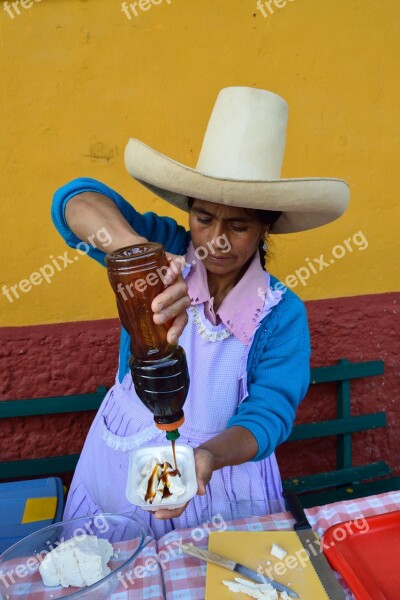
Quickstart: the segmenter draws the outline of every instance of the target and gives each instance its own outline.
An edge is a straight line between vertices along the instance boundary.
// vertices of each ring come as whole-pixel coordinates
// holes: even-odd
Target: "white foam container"
[[[189,445],[179,444],[175,444],[176,455],[178,468],[182,476],[182,482],[186,487],[185,493],[178,497],[179,501],[174,502],[169,499],[165,499],[161,501],[150,504],[141,499],[136,492],[140,483],[143,478],[141,472],[145,465],[151,461],[153,457],[158,457],[162,454],[171,465],[174,465],[171,442],[167,445],[142,447],[130,453],[128,471],[128,476],[126,492],[127,499],[133,504],[147,511],[155,511],[159,508],[171,510],[183,507],[197,492],[197,484],[195,464],[193,449]]]

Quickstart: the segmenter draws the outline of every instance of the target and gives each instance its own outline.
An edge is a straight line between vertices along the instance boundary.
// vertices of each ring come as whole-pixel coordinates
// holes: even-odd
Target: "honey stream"
[[[172,450],[174,462],[174,467],[176,472],[180,477],[181,475],[178,469],[177,464],[176,456],[175,441],[177,440],[172,440],[171,442],[172,446]]]
[[[173,468],[169,463],[165,462],[164,464],[156,464],[154,467],[149,479],[147,488],[147,492],[145,496],[145,501],[152,503],[156,494],[156,490],[158,479],[158,469],[163,467],[163,472],[160,480],[164,485],[163,493],[162,498],[168,498],[171,494],[168,488],[168,477],[172,477],[177,476],[181,477],[181,474],[177,467],[176,453],[175,444],[175,440],[171,440],[175,470],[168,470]]]

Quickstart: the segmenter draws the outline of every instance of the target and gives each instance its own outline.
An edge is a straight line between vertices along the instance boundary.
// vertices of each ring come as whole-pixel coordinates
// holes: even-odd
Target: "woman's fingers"
[[[181,297],[154,314],[153,319],[156,324],[161,324],[175,318],[176,317],[181,314],[186,313],[186,309],[190,306],[190,299],[188,295],[184,295],[186,296]]]
[[[177,316],[174,320],[167,334],[167,341],[171,344],[177,343],[178,339],[182,333],[188,321],[188,317],[186,311],[185,312]]]
[[[200,448],[196,448],[194,451],[196,470],[197,483],[198,487],[197,494],[200,495],[205,495],[207,491],[206,487],[210,480],[212,476],[215,465],[215,458],[211,452],[207,450]]]
[[[165,519],[177,518],[178,517],[184,512],[188,504],[187,502],[183,507],[176,509],[172,510],[164,509],[160,509],[155,512],[155,517],[162,520]]]
[[[179,279],[183,279],[181,274],[183,269],[185,265],[185,256],[176,255],[169,253],[165,253],[169,263],[168,268],[163,267],[162,273],[160,276],[164,284],[169,285],[173,283]]]
[[[153,319],[156,324],[161,324],[167,322],[171,322],[167,337],[169,343],[176,343],[183,331],[187,323],[187,315],[186,310],[190,305],[190,299],[188,295],[188,288],[181,274],[181,270],[184,264],[184,257],[168,254],[168,258],[172,264],[168,272],[164,277],[164,281],[168,283],[168,287],[156,297],[154,299],[151,307],[154,313]]]
[[[154,313],[157,314],[162,312],[177,301],[183,298],[189,298],[188,293],[188,288],[186,283],[181,276],[175,281],[175,282],[171,284],[164,290],[154,298],[151,307]]]
[[[185,265],[185,257],[180,255],[175,255],[170,253],[166,253],[167,258],[170,263],[169,276],[173,278],[173,280],[180,276],[183,269]]]

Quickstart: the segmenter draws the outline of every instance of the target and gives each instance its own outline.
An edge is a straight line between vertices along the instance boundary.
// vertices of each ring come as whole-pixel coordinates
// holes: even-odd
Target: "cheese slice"
[[[257,600],[279,600],[290,600],[288,594],[285,592],[281,592],[278,598],[278,593],[273,586],[268,583],[264,584],[258,584],[242,578],[236,577],[234,581],[228,580],[224,580],[222,583],[231,591],[235,593],[241,593]]]
[[[111,572],[108,563],[114,553],[113,546],[105,539],[98,538],[95,536],[83,535],[74,537],[62,543],[46,555],[39,568],[42,579],[45,586],[51,587],[60,585],[66,588],[70,586],[77,587],[85,587],[95,583],[107,575]]]
[[[223,581],[223,584],[227,586],[232,592],[245,594],[248,596],[257,600],[278,600],[278,595],[276,590],[269,584],[257,584],[241,578],[235,578],[235,581]]]

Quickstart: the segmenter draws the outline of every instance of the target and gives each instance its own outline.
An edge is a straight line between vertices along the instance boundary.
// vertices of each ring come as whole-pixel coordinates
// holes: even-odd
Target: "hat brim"
[[[177,162],[153,149],[137,139],[131,138],[126,146],[125,155],[125,165],[130,175],[154,193],[180,209],[188,211],[188,197],[196,198],[220,204],[262,210],[282,211],[283,215],[274,223],[273,233],[291,233],[316,228],[338,219],[345,211],[348,205],[350,192],[348,184],[344,180],[329,178],[306,178],[267,180],[246,180],[219,178],[211,176]]]

